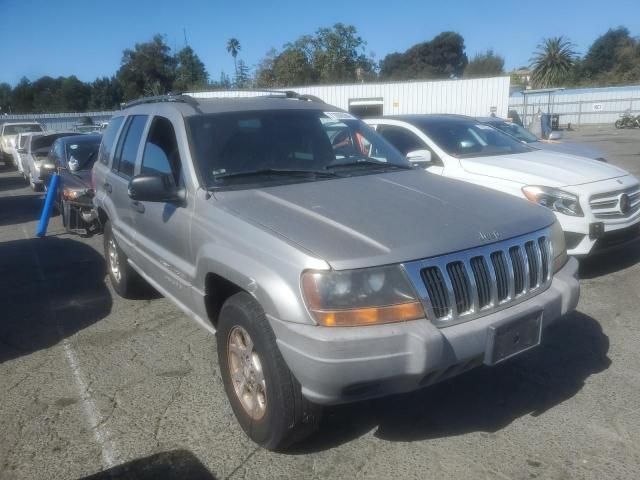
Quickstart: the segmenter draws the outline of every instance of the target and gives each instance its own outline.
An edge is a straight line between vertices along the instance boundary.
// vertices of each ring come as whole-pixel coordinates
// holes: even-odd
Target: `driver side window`
[[[173,179],[176,185],[179,185],[181,173],[181,161],[175,131],[172,124],[167,118],[161,117],[155,117],[152,122],[147,139],[145,144],[141,169],[141,174],[146,175],[154,175],[163,174],[170,175]]]
[[[431,152],[431,163],[437,165],[442,165],[442,163],[438,157],[425,142],[414,133],[405,128],[393,125],[386,125],[382,124],[377,127],[376,131],[382,136],[405,156],[410,152],[418,150],[427,150]]]

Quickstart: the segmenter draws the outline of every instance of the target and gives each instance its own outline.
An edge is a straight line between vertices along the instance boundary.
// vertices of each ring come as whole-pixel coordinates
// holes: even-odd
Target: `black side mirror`
[[[128,186],[128,194],[131,199],[139,201],[160,202],[179,202],[184,200],[185,196],[184,189],[176,187],[174,180],[170,175],[159,174],[157,175],[139,175],[132,178]]]

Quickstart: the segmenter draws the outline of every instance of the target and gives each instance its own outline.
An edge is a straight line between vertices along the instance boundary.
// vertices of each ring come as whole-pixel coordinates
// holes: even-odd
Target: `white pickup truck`
[[[626,171],[609,164],[583,157],[533,148],[494,128],[468,117],[455,115],[406,115],[364,119],[411,161],[421,165],[430,172],[480,185],[524,198],[550,208],[556,215],[564,232],[569,255],[583,256],[608,250],[640,239],[640,182]]]

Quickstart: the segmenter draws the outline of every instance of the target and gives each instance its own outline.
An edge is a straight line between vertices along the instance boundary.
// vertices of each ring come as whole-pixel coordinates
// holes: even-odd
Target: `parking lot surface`
[[[52,218],[46,239],[35,239],[34,234],[43,196],[30,192],[16,172],[5,169],[0,175],[0,479],[159,478],[281,478],[632,479],[640,479],[640,245],[581,263],[582,295],[577,311],[543,333],[543,345],[494,368],[484,367],[415,393],[327,409],[318,434],[284,454],[259,449],[244,436],[227,402],[217,364],[214,338],[198,327],[167,300],[152,292],[137,301],[118,298],[106,279],[101,236],[82,238],[64,233],[59,217]],[[567,132],[564,137],[601,148],[609,162],[640,176],[640,131],[616,131],[610,127]]]

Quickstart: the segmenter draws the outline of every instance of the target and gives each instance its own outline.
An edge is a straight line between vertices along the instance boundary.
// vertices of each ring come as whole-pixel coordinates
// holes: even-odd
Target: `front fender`
[[[261,305],[266,313],[290,321],[302,323],[313,323],[305,307],[301,299],[298,279],[294,284],[294,279],[290,277],[290,273],[277,272],[269,268],[257,259],[237,251],[226,249],[220,249],[220,245],[212,246],[208,245],[202,248],[198,260],[197,276],[196,283],[204,286],[207,274],[214,273],[235,284],[252,295]]]

